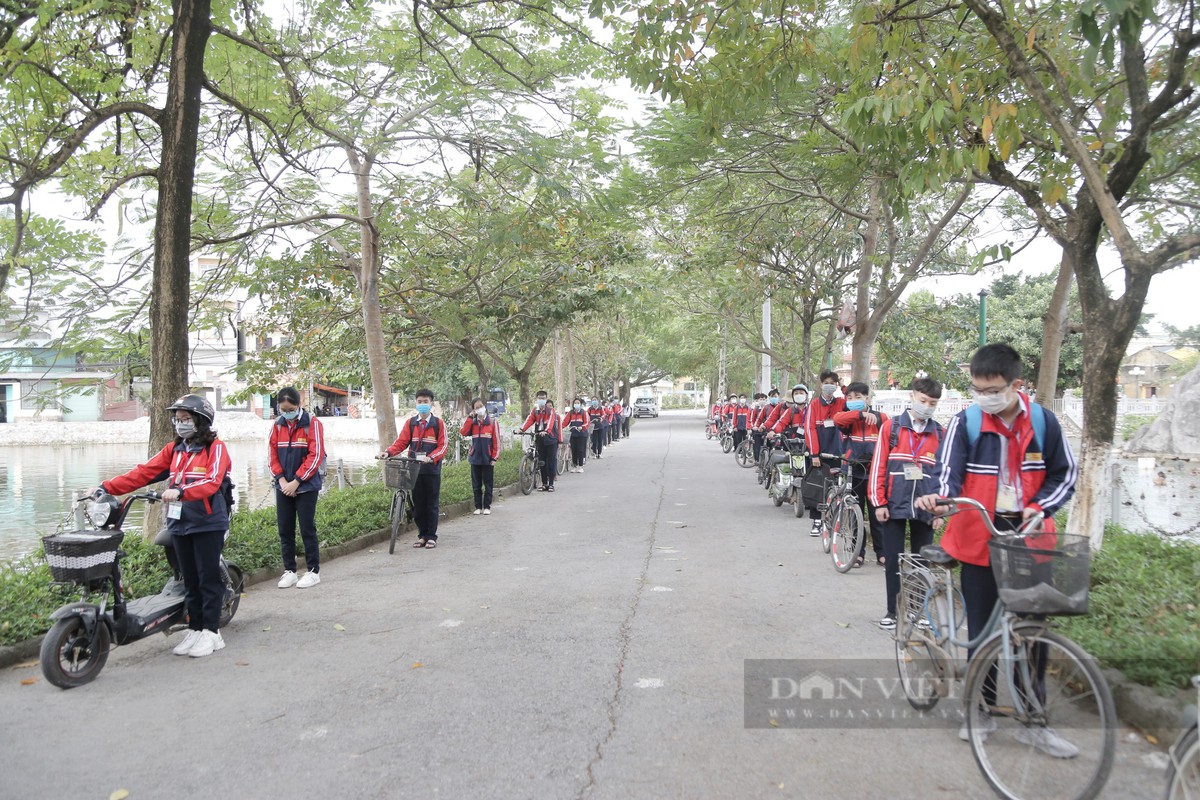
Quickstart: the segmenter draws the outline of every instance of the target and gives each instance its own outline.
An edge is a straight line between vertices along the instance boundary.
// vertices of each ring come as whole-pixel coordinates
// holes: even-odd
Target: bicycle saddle
[[[935,544],[928,544],[921,547],[920,552],[920,556],[931,563],[946,567],[954,567],[958,562],[939,545]]]

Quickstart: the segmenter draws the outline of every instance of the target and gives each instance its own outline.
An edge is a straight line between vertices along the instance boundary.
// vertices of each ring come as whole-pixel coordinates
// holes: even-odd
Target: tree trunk
[[[513,377],[517,381],[519,389],[519,395],[521,403],[521,415],[523,419],[528,416],[532,408],[532,399],[529,385],[530,377],[527,371],[522,371],[514,374]]]
[[[555,387],[554,392],[555,402],[559,404],[559,410],[569,406],[569,401],[565,401],[564,395],[565,385],[563,369],[563,352],[561,332],[556,328],[553,335],[553,358],[554,380]]]
[[[1057,388],[1061,349],[1066,333],[1068,321],[1070,291],[1074,281],[1074,275],[1071,259],[1071,250],[1064,247],[1057,282],[1044,319],[1041,356],[1036,385],[1038,399],[1054,399],[1057,395]]]
[[[875,259],[883,216],[878,183],[873,181],[869,193],[869,220],[864,231],[861,257],[858,269],[856,293],[856,319],[852,344],[851,367],[851,381],[870,381],[870,366],[874,343],[882,321],[872,324],[871,303],[871,280],[874,273]]]
[[[883,320],[883,315],[873,315],[867,321],[856,326],[852,348],[852,361],[851,380],[865,382],[871,385],[871,367],[874,345],[877,339]]]
[[[565,337],[565,347],[567,362],[567,389],[572,401],[578,394],[576,367],[573,342],[573,335],[568,327]]]
[[[372,157],[361,158],[353,150],[346,150],[356,181],[358,214],[367,223],[360,226],[361,253],[360,257],[359,280],[366,348],[371,379],[371,387],[375,402],[378,440],[382,449],[389,446],[397,437],[386,344],[383,333],[382,310],[379,299],[379,280],[380,272],[378,232],[374,224],[374,214],[370,188],[370,174],[373,163]]]
[[[811,389],[819,382],[816,380],[820,373],[828,368],[832,355],[833,345],[836,333],[836,321],[831,320],[826,331],[825,340],[823,344],[823,352],[821,362],[812,374],[805,376],[805,383]]]

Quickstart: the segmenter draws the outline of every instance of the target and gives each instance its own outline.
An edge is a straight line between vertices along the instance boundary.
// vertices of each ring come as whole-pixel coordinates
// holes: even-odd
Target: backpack
[[[1043,447],[1046,429],[1046,420],[1044,408],[1039,404],[1030,402],[1030,419],[1034,433],[1034,442],[1039,453],[1044,452]],[[978,405],[972,405],[965,409],[969,446],[973,449],[981,434],[982,420],[982,411]]]
[[[900,427],[896,424],[899,415],[895,416],[890,419],[891,423],[889,441],[889,452],[894,451],[898,444]],[[939,424],[934,422],[936,426],[936,433],[939,447],[943,438],[944,428]],[[978,428],[976,431],[976,439],[978,436]],[[930,422],[934,421],[931,418]]]
[[[227,507],[227,513],[232,514],[236,499],[236,492],[235,494],[236,485],[232,480],[227,472],[218,491],[225,500]],[[206,456],[212,444],[205,446]]]

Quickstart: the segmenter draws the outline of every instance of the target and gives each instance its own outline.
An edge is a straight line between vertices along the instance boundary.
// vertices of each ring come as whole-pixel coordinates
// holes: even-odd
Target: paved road
[[[228,648],[202,661],[174,657],[161,637],[118,649],[96,683],[66,693],[47,685],[35,667],[0,672],[0,798],[103,798],[123,787],[133,799],[172,797],[736,798],[991,797],[953,720],[908,730],[886,722],[835,729],[746,729],[742,686],[745,658],[865,659],[891,665],[892,639],[874,625],[882,610],[882,570],[873,566],[838,576],[799,522],[767,503],[752,477],[702,438],[700,417],[666,415],[646,421],[583,476],[565,475],[556,494],[507,499],[490,518],[470,517],[444,524],[439,550],[368,551],[327,563],[322,584],[309,591],[253,586],[225,635]],[[1124,734],[1106,798],[1159,797],[1162,783],[1162,755]]]

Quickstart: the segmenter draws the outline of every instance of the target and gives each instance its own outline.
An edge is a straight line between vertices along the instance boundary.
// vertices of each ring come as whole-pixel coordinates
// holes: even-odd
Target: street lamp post
[[[987,308],[986,299],[988,295],[988,291],[984,289],[979,292],[980,303],[979,301],[979,326],[978,345],[981,347],[986,344],[987,336]]]

